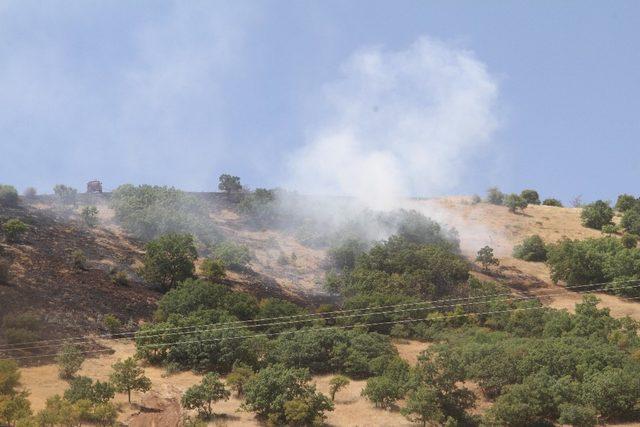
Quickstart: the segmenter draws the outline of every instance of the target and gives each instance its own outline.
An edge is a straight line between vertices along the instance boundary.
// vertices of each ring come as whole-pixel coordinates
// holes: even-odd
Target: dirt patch
[[[418,360],[418,356],[424,351],[430,347],[431,343],[427,343],[419,341],[411,340],[395,340],[393,343],[397,350],[401,358],[407,361],[412,366],[417,364]]]

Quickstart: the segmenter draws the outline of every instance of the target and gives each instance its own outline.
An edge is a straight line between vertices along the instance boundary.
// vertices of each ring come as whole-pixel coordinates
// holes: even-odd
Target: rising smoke
[[[470,52],[427,37],[421,37],[405,50],[393,51],[377,48],[362,50],[352,55],[343,65],[341,78],[325,87],[325,101],[330,112],[320,126],[309,133],[314,136],[290,158],[291,179],[289,186],[311,194],[350,196],[366,207],[377,210],[389,210],[408,206],[407,197],[414,196],[430,197],[444,194],[462,183],[471,156],[483,149],[490,148],[491,139],[499,124],[496,109],[498,90],[496,79],[487,72],[487,67]],[[463,220],[431,204],[410,203],[411,207],[459,229],[462,239],[472,234],[474,241],[488,241],[492,238],[485,229],[472,228]]]
[[[360,51],[350,57],[342,67],[342,78],[327,85],[325,99],[331,112],[322,126],[314,130],[313,136],[304,147],[295,153],[290,162],[293,187],[316,193],[354,196],[368,205],[377,209],[397,206],[397,199],[409,196],[430,196],[445,193],[460,183],[469,156],[488,145],[498,124],[495,109],[497,85],[484,64],[475,58],[472,52],[452,47],[430,38],[422,37],[405,50],[391,51],[375,48]]]

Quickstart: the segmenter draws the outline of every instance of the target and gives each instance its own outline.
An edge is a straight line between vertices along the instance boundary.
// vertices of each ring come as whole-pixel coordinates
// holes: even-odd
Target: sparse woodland
[[[514,293],[504,284],[484,278],[500,268],[492,247],[478,248],[478,268],[461,253],[458,233],[413,210],[362,213],[355,221],[330,228],[318,220],[305,220],[304,213],[282,209],[281,193],[270,190],[247,191],[236,176],[222,175],[218,187],[246,227],[270,227],[306,237],[302,242],[326,250],[323,288],[333,296],[331,304],[255,295],[229,286],[226,276],[251,271],[252,253],[249,247],[224,238],[209,213],[208,201],[172,188],[123,185],[110,194],[110,203],[117,225],[144,244],[145,253],[136,275],[159,295],[154,314],[140,325],[124,325],[120,318],[104,316],[110,336],[134,339],[137,357],[115,363],[109,381],[102,382],[76,374],[85,360],[85,348],[69,344],[59,350],[56,360],[69,389],[51,397],[42,411],[31,411],[27,393],[19,391],[20,373],[17,362],[0,359],[0,425],[77,425],[82,422],[111,426],[118,417],[118,407],[111,402],[116,393],[146,392],[153,386],[142,365],[165,367],[168,372],[191,371],[204,375],[201,382],[189,388],[181,398],[182,407],[191,413],[190,423],[217,418],[216,405],[234,395],[243,400],[243,409],[269,425],[323,425],[338,403],[334,399],[350,381],[366,380],[362,396],[370,401],[372,410],[398,411],[410,421],[425,425],[494,425],[517,426],[564,424],[587,426],[603,422],[640,420],[640,353],[639,322],[630,318],[614,318],[594,295],[585,295],[573,313],[544,306],[542,300]],[[534,234],[515,246],[513,256],[524,262],[547,263],[553,280],[568,286],[600,284],[590,289],[627,297],[639,296],[640,250],[637,246],[640,219],[640,200],[622,194],[614,208],[602,200],[585,206],[581,211],[583,226],[601,229],[618,218],[619,227],[602,237],[580,240],[564,238],[550,244]],[[18,345],[46,339],[38,313],[5,316],[2,327],[4,344]],[[562,206],[555,198],[542,201],[535,189],[506,195],[493,187],[486,201],[519,216],[531,205]],[[409,339],[432,343],[413,366],[401,357],[393,340]],[[32,227],[3,217],[4,245],[18,245]],[[91,205],[80,210],[86,231],[100,227],[97,207]],[[13,188],[1,186],[0,203],[12,209],[21,202]],[[312,375],[333,374],[330,396],[317,391]],[[78,204],[77,194],[68,186],[56,186],[56,193],[63,204]],[[383,239],[370,237],[373,225],[387,232]],[[475,411],[480,398],[490,402],[488,410]],[[125,276],[116,287],[132,287]],[[74,274],[84,274],[88,260]]]

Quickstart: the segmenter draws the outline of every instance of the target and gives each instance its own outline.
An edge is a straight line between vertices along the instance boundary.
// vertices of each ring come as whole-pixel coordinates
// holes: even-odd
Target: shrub
[[[350,270],[354,268],[358,256],[365,252],[366,247],[364,242],[357,239],[349,239],[336,246],[330,248],[327,252],[327,263],[330,268],[333,268],[339,271],[346,270]]]
[[[59,353],[56,359],[59,371],[59,377],[62,379],[71,379],[78,372],[85,359],[84,355],[78,346],[71,344],[65,344]]]
[[[29,422],[29,418],[32,413],[29,400],[28,399],[28,392],[24,391],[18,393],[18,392],[6,395],[0,395],[0,424],[10,426],[23,425],[22,421],[26,421]],[[29,424],[32,426],[35,424]]]
[[[148,241],[169,233],[193,234],[202,242],[207,245],[212,244],[219,239],[219,232],[209,216],[209,212],[205,204],[197,197],[173,188],[145,185],[136,186],[128,184],[119,187],[112,193],[110,203],[115,212],[115,218],[127,232],[143,240]]]
[[[56,195],[61,203],[65,205],[75,205],[77,196],[77,189],[61,184],[55,185],[53,190],[55,195]]]
[[[16,189],[12,186],[8,185],[0,184],[0,205],[8,207],[16,206],[18,203],[18,194]]]
[[[421,385],[409,393],[406,405],[401,411],[403,415],[413,422],[419,422],[422,426],[426,426],[428,422],[441,424],[444,419],[444,415],[439,408],[438,401],[437,391],[434,387],[426,385]]]
[[[237,397],[242,397],[244,394],[244,388],[246,384],[254,375],[253,369],[250,367],[241,363],[236,363],[233,367],[232,371],[227,375],[226,382],[232,390],[236,392]]]
[[[20,373],[19,368],[17,364],[14,360],[0,359],[0,395],[4,395],[13,394],[15,388],[19,383],[20,377]]]
[[[11,264],[8,260],[2,259],[0,257],[0,284],[8,284],[10,279],[10,268]]]
[[[227,174],[221,174],[219,180],[218,189],[228,194],[236,193],[241,192],[243,188],[240,182],[240,177],[234,176]]]
[[[310,384],[311,377],[306,369],[288,368],[280,364],[276,364],[264,368],[248,381],[245,387],[245,402],[243,407],[248,410],[257,413],[261,418],[266,419],[275,424],[285,424],[289,421],[300,423],[301,419],[293,419],[303,411],[304,425],[309,421],[323,418],[325,411],[333,410],[333,404],[326,396],[317,392],[314,385]],[[306,407],[300,411],[302,402]]]
[[[225,267],[232,269],[243,269],[250,262],[251,258],[248,248],[245,246],[226,241],[218,244],[214,247],[213,252],[214,258],[220,261]]]
[[[471,195],[471,204],[474,205],[478,204],[482,202],[482,200],[480,196],[476,194],[475,193],[472,197]]]
[[[33,199],[35,198],[37,194],[37,190],[33,187],[28,187],[24,190],[23,194],[25,198],[29,199]]]
[[[71,257],[71,262],[74,269],[79,270],[86,270],[87,268],[87,260],[86,256],[82,250],[78,249],[77,249],[72,252]]]
[[[149,378],[144,375],[144,370],[138,367],[134,359],[130,357],[123,361],[119,361],[112,365],[113,371],[110,377],[110,381],[118,392],[127,393],[129,403],[131,403],[131,391],[138,391],[145,392],[151,389],[151,382]]]
[[[595,373],[587,379],[584,388],[585,400],[596,408],[604,418],[622,417],[631,414],[640,399],[640,371],[638,371],[637,366],[632,365],[624,368],[619,368],[609,367],[599,372]]]
[[[521,244],[514,247],[513,256],[516,258],[522,259],[526,261],[542,262],[547,260],[547,250],[543,240],[539,235],[534,235],[524,239]]]
[[[487,190],[487,202],[496,205],[502,205],[504,200],[505,195],[496,187],[492,187]]]
[[[221,400],[228,400],[230,393],[221,381],[218,374],[214,373],[209,373],[203,377],[200,384],[193,385],[185,391],[181,399],[182,406],[187,409],[195,409],[202,418],[210,418],[213,414],[212,404]]]
[[[625,248],[631,249],[637,247],[638,240],[638,236],[634,234],[630,234],[626,233],[621,237],[621,242]]]
[[[144,258],[144,265],[142,269],[142,274],[146,281],[159,285],[165,291],[175,286],[177,283],[189,278],[193,277],[195,269],[194,262],[197,257],[197,251],[192,236],[187,234],[178,234],[170,233],[150,242],[146,246],[146,252]]]
[[[477,252],[476,262],[480,262],[484,271],[488,270],[491,265],[499,265],[499,260],[494,257],[493,250],[490,246],[486,246],[482,248]]]
[[[627,232],[636,235],[640,235],[640,208],[630,209],[624,212],[620,224]]]
[[[521,192],[520,197],[525,200],[528,204],[536,205],[540,205],[541,204],[538,192],[534,190],[530,189],[526,189]]]
[[[504,197],[503,204],[508,207],[510,212],[515,213],[519,210],[524,210],[528,205],[527,201],[519,195],[515,194],[510,194]]]
[[[39,316],[31,312],[26,312],[18,314],[4,316],[2,323],[2,328],[6,341],[10,344],[21,344],[31,342],[39,339],[42,326]]]
[[[97,207],[93,206],[87,206],[82,209],[81,213],[81,217],[87,226],[92,228],[98,225],[98,211]]]
[[[94,404],[103,404],[114,398],[115,392],[114,386],[108,382],[93,381],[90,377],[80,376],[73,379],[69,382],[69,387],[64,393],[64,399],[74,403],[83,400],[89,401]]]
[[[637,207],[640,203],[634,196],[627,194],[622,194],[618,196],[616,204],[615,209],[620,212],[625,212],[629,210]]]
[[[111,282],[116,285],[119,286],[128,286],[129,284],[129,279],[125,271],[119,270],[112,270],[110,273]]]
[[[121,331],[123,325],[119,318],[112,314],[106,314],[103,319],[103,323],[106,328],[110,334],[114,335]]]
[[[379,376],[368,379],[365,387],[362,391],[362,395],[374,403],[375,407],[387,408],[403,397],[402,386],[392,379],[386,376]]]
[[[610,235],[616,234],[619,230],[618,226],[617,226],[614,224],[607,224],[602,226],[601,230],[603,234]]]
[[[583,225],[587,227],[600,230],[605,225],[611,223],[614,215],[614,211],[609,205],[609,203],[601,200],[597,201],[587,205],[582,208],[581,217]]]
[[[200,273],[203,278],[209,281],[213,282],[217,282],[225,277],[225,267],[223,263],[219,260],[215,259],[204,259],[200,266]]]
[[[346,387],[350,382],[348,378],[342,375],[336,375],[329,381],[330,391],[330,397],[333,402],[335,399],[335,394],[340,390]]]
[[[563,207],[563,205],[561,201],[557,199],[553,198],[546,198],[542,203],[543,205],[548,206],[559,207]]]
[[[22,236],[29,228],[27,224],[18,219],[13,218],[6,221],[3,225],[3,231],[8,242],[17,242]]]
[[[557,422],[563,425],[570,425],[580,427],[592,427],[597,425],[598,423],[596,410],[594,408],[577,404],[569,403],[564,403],[559,406],[560,414]]]
[[[244,293],[230,291],[227,287],[217,284],[213,284],[207,281],[188,279],[169,291],[160,299],[155,317],[159,320],[166,320],[172,315],[186,316],[202,311],[225,311],[242,320],[246,320],[254,318],[258,312],[258,303],[254,296]]]

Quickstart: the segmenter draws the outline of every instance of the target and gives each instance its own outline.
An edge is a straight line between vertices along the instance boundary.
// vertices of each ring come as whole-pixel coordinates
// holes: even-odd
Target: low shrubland
[[[220,236],[215,226],[209,217],[206,205],[196,197],[174,188],[147,185],[135,186],[128,184],[117,188],[111,195],[111,205],[115,212],[115,218],[123,227],[126,231],[143,240],[148,241],[169,233],[193,234],[200,241],[207,245],[213,244],[220,240]]]

